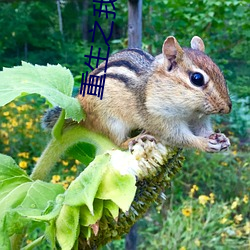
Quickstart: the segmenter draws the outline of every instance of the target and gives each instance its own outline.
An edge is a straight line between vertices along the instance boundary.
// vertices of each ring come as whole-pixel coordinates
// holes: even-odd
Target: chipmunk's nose
[[[219,110],[219,113],[226,114],[230,113],[232,108],[232,104],[231,99],[224,107]]]

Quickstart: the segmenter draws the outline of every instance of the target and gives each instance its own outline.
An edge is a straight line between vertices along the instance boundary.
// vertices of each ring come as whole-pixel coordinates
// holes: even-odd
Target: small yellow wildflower
[[[73,172],[77,172],[77,169],[76,165],[73,165],[71,168],[72,173]]]
[[[8,136],[9,136],[7,132],[3,130],[0,130],[0,134],[2,138],[8,138]]]
[[[194,242],[197,247],[200,247],[201,245],[201,243],[199,239],[197,237]]]
[[[17,127],[18,125],[18,123],[17,122],[14,118],[11,122],[12,127]]]
[[[241,230],[236,230],[236,236],[241,237],[243,233],[242,232]]]
[[[75,164],[79,165],[80,164],[82,163],[78,160],[75,160]]]
[[[228,220],[228,219],[224,217],[225,218],[223,218],[220,220],[220,224],[225,224]]]
[[[208,196],[204,195],[200,195],[198,198],[200,204],[202,204],[204,206],[210,199]]]
[[[6,112],[3,112],[4,117],[5,116],[9,116],[9,112],[8,111],[4,111]]]
[[[192,213],[192,209],[189,207],[184,208],[182,210],[182,214],[187,217],[189,217]]]
[[[221,162],[221,165],[226,167],[227,165],[228,167],[228,163],[226,162]]]
[[[215,200],[215,197],[214,193],[210,193],[209,195],[210,199],[210,203],[213,204],[214,204]]]
[[[222,234],[221,232],[221,237],[224,238],[228,237],[227,236],[227,234],[223,232]]]
[[[33,161],[36,162],[38,161],[39,157],[32,157]]]
[[[237,155],[237,150],[233,150],[232,153],[234,156]]]
[[[65,166],[68,166],[69,163],[66,161],[62,160],[62,164]]]
[[[21,161],[20,163],[19,161],[19,165],[22,169],[26,169],[28,167],[28,163],[25,161]]]
[[[235,209],[239,204],[239,199],[237,196],[235,200],[232,204],[231,207],[231,209]]]
[[[249,199],[248,195],[244,195],[243,200],[243,201],[246,205],[249,201]]]
[[[179,250],[186,250],[186,247],[182,246]]]
[[[12,108],[15,108],[16,106],[16,104],[12,102],[13,103],[11,103],[8,105]]]
[[[199,190],[199,187],[197,185],[193,185],[189,193],[189,196],[192,198],[195,192]]]
[[[21,152],[17,154],[19,155],[17,156],[25,158],[29,158],[29,152]]]
[[[73,176],[67,176],[66,179],[67,182],[71,182],[76,178]]]
[[[235,223],[238,224],[243,220],[243,218],[242,214],[238,214],[240,215],[235,215],[234,218]]]
[[[54,183],[58,183],[59,182],[61,178],[60,175],[53,175],[52,178],[51,182]]]
[[[32,128],[33,123],[31,119],[30,121],[26,122],[26,128],[28,129],[32,129]]]
[[[244,230],[246,234],[250,234],[250,222],[248,221],[247,221],[244,227]]]
[[[68,188],[69,184],[68,182],[63,182],[63,186],[65,190]]]

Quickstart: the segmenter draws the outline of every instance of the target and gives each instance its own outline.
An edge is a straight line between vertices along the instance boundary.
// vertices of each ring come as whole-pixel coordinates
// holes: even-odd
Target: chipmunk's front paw
[[[213,133],[215,134],[211,134],[208,139],[208,147],[207,151],[210,152],[218,152],[227,150],[230,146],[230,142],[229,140],[224,134],[220,133]]]

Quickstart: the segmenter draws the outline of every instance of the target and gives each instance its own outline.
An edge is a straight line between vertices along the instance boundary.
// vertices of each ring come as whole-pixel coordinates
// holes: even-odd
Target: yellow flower
[[[25,161],[21,161],[20,163],[19,161],[19,165],[22,169],[26,169],[28,167],[28,163]]]
[[[239,204],[239,199],[237,196],[235,200],[232,204],[231,207],[231,209],[235,209]]]
[[[17,154],[19,155],[17,156],[25,158],[29,158],[29,152],[21,152]]]
[[[182,210],[182,214],[187,217],[189,217],[192,213],[192,209],[189,207],[184,208]]]
[[[222,234],[221,232],[221,237],[224,238],[228,237],[227,236],[227,234],[223,232]]]
[[[26,123],[26,127],[27,129],[31,129],[33,124],[32,120],[31,120],[27,122]]]
[[[62,164],[65,166],[68,166],[69,163],[66,161],[62,160]]]
[[[226,162],[221,162],[221,165],[226,167],[227,165],[228,167],[228,163]]]
[[[14,118],[11,122],[12,127],[17,127],[18,125],[18,123],[17,122]]]
[[[244,195],[243,200],[243,201],[246,205],[249,201],[249,199],[248,195]]]
[[[237,155],[237,150],[233,150],[235,151],[232,151],[232,153],[234,156]]]
[[[33,161],[37,162],[39,158],[40,157],[32,157]]]
[[[212,193],[209,194],[210,199],[210,203],[212,204],[216,201],[214,201],[215,199],[215,195]]]
[[[8,136],[9,136],[7,132],[3,130],[0,130],[0,133],[1,137],[8,138]]]
[[[225,224],[228,220],[228,219],[224,217],[225,218],[223,218],[220,220],[220,224]]]
[[[193,185],[189,193],[189,196],[192,198],[195,192],[199,190],[199,187],[197,185]]]
[[[201,243],[199,239],[197,237],[197,240],[196,238],[194,242],[197,247],[200,247],[201,245]]]
[[[6,112],[3,112],[4,117],[5,116],[9,116],[9,112],[8,111],[4,111]]]
[[[66,179],[67,182],[71,182],[76,178],[73,176],[67,176]]]
[[[236,236],[241,237],[243,233],[242,234],[241,230],[236,230]]]
[[[77,172],[77,168],[76,165],[74,165],[71,167],[71,171],[76,172]]]
[[[186,247],[182,246],[179,250],[186,250]]]
[[[242,214],[238,214],[240,215],[235,215],[234,218],[235,223],[238,224],[243,220],[243,218]]]
[[[59,182],[61,178],[60,175],[53,175],[52,178],[51,182],[54,183],[58,183]]]
[[[64,189],[66,190],[68,188],[69,184],[68,182],[64,182],[63,185]]]
[[[80,164],[82,163],[78,160],[75,160],[75,164],[79,165]]]
[[[210,199],[208,196],[204,195],[200,195],[198,198],[200,204],[202,204],[204,206]]]
[[[250,222],[249,221],[247,222],[246,223],[244,227],[244,230],[246,234],[250,234]]]

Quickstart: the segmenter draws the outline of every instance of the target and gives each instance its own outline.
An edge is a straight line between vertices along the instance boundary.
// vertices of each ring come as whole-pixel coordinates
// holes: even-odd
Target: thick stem
[[[96,154],[97,155],[104,153],[106,150],[110,150],[118,147],[109,140],[101,135],[93,132],[83,127],[79,126],[73,126],[64,130],[62,136],[56,139],[54,138],[50,141],[46,148],[39,159],[30,177],[34,180],[40,179],[41,181],[46,179],[58,160],[59,160],[61,155],[71,146],[79,142],[86,142],[94,145],[97,151]]]

